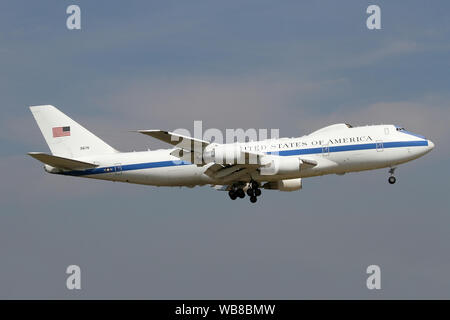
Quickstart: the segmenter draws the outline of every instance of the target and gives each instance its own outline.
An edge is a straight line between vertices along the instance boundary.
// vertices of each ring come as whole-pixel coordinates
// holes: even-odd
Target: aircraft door
[[[322,148],[322,155],[324,156],[328,156],[329,154],[329,145],[327,144],[328,145],[323,145]]]
[[[385,149],[384,148],[382,140],[377,140],[376,143],[376,148],[377,152],[381,152]]]
[[[114,166],[115,175],[121,175],[122,173],[122,168],[121,163],[116,163]]]

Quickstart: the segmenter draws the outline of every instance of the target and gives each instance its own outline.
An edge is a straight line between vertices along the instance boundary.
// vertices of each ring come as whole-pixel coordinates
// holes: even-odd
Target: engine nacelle
[[[292,174],[299,173],[301,168],[302,161],[300,159],[293,157],[271,157],[267,165],[260,170],[261,175],[277,175]]]
[[[239,145],[235,144],[224,144],[222,145],[211,145],[206,148],[203,153],[203,158],[206,163],[212,162],[222,164],[233,164],[244,163],[244,159],[241,160],[241,149]]]
[[[294,179],[287,179],[276,181],[269,182],[264,185],[263,188],[266,189],[276,189],[280,191],[291,192],[289,191],[294,191],[298,190],[302,188],[302,180],[301,178],[298,178]]]

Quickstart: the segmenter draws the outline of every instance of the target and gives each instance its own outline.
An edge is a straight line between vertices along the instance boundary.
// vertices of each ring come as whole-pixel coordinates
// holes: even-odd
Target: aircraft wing
[[[161,130],[138,130],[137,132],[148,135],[177,147],[171,154],[179,159],[200,165],[200,166],[207,165],[202,158],[202,152],[210,143],[210,142]],[[271,156],[266,158],[266,154],[253,152],[241,151],[240,161],[243,163],[233,164],[224,164],[214,163],[204,172],[209,176],[217,179],[221,179],[229,181],[236,180],[268,164]],[[317,162],[313,160],[301,159],[305,167],[316,166]]]
[[[137,130],[137,132],[153,137],[162,141],[186,150],[202,152],[204,148],[210,144],[210,142],[190,137],[178,134],[171,132],[160,130]]]
[[[271,163],[267,159],[263,159],[264,155],[245,152],[247,153],[246,157],[249,156],[257,156],[257,163],[254,164],[250,163],[240,164],[224,165],[216,163],[210,165],[204,173],[209,176],[215,179],[220,179],[224,185],[228,185],[228,187],[221,186],[216,190],[229,190],[229,186],[234,182],[242,180],[242,178],[246,177],[251,177],[254,172]],[[317,165],[317,161],[309,159],[300,158],[301,164],[302,167],[307,168],[313,167]]]
[[[182,160],[205,165],[202,158],[201,159],[203,151],[210,143],[210,142],[182,135],[167,131],[159,130],[137,130],[137,132],[150,136],[177,147],[171,154],[172,155]],[[241,151],[241,160],[244,164],[244,166],[253,168],[261,166],[259,158],[265,154],[252,153],[244,151]]]
[[[49,165],[53,167],[68,170],[78,170],[94,168],[98,166],[97,164],[90,163],[71,159],[38,152],[30,152],[27,154],[45,164]]]

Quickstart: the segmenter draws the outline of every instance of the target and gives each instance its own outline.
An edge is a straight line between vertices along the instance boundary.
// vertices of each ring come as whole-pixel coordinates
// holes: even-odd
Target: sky
[[[450,204],[449,200],[450,130],[450,26],[448,1],[126,1],[0,1],[0,195],[0,299],[296,299],[450,299]],[[192,188],[158,188],[45,174],[41,164],[25,154],[31,151],[49,151],[27,106],[53,104],[122,152],[166,147],[154,139],[128,131],[138,129],[193,129],[194,120],[203,120],[203,128],[278,128],[281,136],[301,136],[326,125],[343,122],[359,125],[387,123],[401,125],[430,139],[437,145],[429,155],[398,167],[396,185],[387,184],[388,169],[304,179],[303,189],[292,193],[265,190],[255,205],[246,200],[230,201],[227,195],[208,186]],[[81,290],[66,290],[66,267],[73,264],[81,266]],[[73,3],[81,7],[81,30],[66,29],[66,8]],[[373,264],[381,267],[381,290],[366,289],[366,267]],[[382,30],[367,30],[367,7],[371,4],[380,5]]]

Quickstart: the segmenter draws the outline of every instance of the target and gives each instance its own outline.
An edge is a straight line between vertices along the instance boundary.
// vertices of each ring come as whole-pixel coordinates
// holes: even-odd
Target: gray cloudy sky
[[[0,182],[0,298],[349,298],[450,298],[449,138],[450,100],[450,4],[446,1],[132,1],[15,1],[0,1],[0,168],[3,176]],[[47,175],[39,163],[25,154],[29,151],[49,151],[27,107],[38,104],[53,104],[122,151],[161,147],[159,142],[126,131],[134,128],[193,129],[193,120],[203,120],[204,128],[280,128],[281,136],[299,136],[325,125],[343,121],[356,124],[395,123],[431,138],[437,146],[427,157],[399,167],[397,185],[387,185],[388,170],[305,179],[303,191],[288,193],[266,191],[255,206],[246,201],[230,201],[226,194],[207,187],[189,189],[149,187]],[[82,270],[82,291],[75,292],[65,289],[65,268],[70,264],[79,264]],[[382,31],[369,31],[365,25],[367,5],[376,3],[382,7]],[[82,9],[82,31],[66,30],[66,6],[77,2]],[[376,292],[365,289],[367,265],[379,264],[382,272],[382,290]]]

